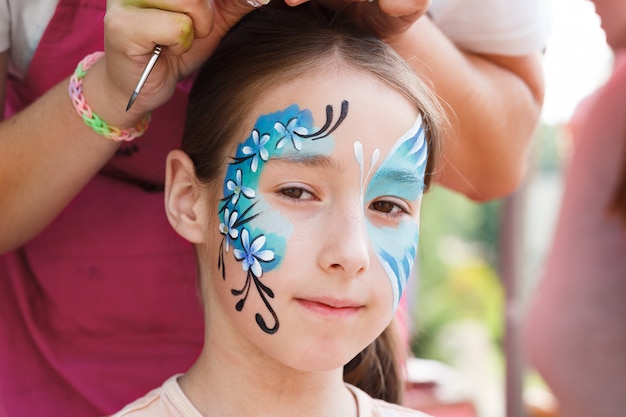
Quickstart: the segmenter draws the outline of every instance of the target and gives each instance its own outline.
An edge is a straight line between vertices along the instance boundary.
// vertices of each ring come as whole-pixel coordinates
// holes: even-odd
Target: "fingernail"
[[[271,1],[269,0],[246,0],[246,3],[251,6],[255,8],[262,7],[260,6],[266,5]]]

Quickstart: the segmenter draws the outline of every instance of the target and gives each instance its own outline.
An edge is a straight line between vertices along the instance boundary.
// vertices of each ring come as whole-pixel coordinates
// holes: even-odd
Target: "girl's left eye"
[[[408,213],[408,210],[406,208],[402,207],[398,204],[387,200],[378,200],[380,201],[375,201],[370,204],[369,208],[372,210],[391,215]]]

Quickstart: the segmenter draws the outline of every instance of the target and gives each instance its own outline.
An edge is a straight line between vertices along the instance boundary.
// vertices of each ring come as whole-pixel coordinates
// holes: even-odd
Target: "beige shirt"
[[[162,386],[150,392],[145,396],[126,406],[111,417],[203,417],[184,394],[177,381],[180,375],[175,375],[164,382]],[[427,415],[418,411],[382,401],[371,397],[361,390],[351,385],[345,384],[355,397],[359,417],[428,417]]]

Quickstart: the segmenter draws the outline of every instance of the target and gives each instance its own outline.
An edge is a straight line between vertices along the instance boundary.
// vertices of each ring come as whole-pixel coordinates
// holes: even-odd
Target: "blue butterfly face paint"
[[[272,319],[269,323],[263,314],[256,313],[256,322],[263,331],[270,334],[275,333],[279,327],[279,320],[271,304],[274,294],[271,288],[263,282],[263,273],[277,268],[285,254],[287,241],[293,229],[288,220],[269,205],[257,191],[265,164],[273,158],[296,155],[305,156],[330,154],[334,147],[334,142],[329,136],[335,128],[339,126],[347,114],[347,102],[343,102],[339,117],[332,127],[334,110],[330,105],[326,109],[326,123],[322,128],[315,130],[311,113],[307,110],[300,110],[296,104],[281,111],[259,117],[249,137],[238,146],[232,161],[227,168],[219,210],[220,220],[219,230],[223,237],[219,252],[218,266],[221,270],[223,279],[227,278],[223,256],[231,250],[235,259],[240,262],[247,277],[243,286],[230,291],[238,300],[236,308],[239,312],[244,308],[252,287],[261,299]]]
[[[411,129],[404,134],[395,144],[387,156],[373,174],[364,193],[364,201],[369,202],[385,196],[391,196],[408,201],[416,201],[421,199],[424,187],[424,179],[427,160],[427,148],[425,140],[425,134],[420,115]],[[401,221],[397,227],[379,227],[366,219],[366,224],[367,232],[377,255],[390,280],[394,298],[394,311],[398,304],[406,283],[411,273],[417,252],[419,233],[418,220],[410,218]],[[363,188],[365,160],[361,143],[357,141],[354,145],[355,156],[361,169],[362,187]],[[370,159],[370,167],[374,167],[380,156],[378,149],[375,149]]]
[[[279,328],[279,319],[272,305],[274,293],[264,274],[277,268],[285,257],[288,242],[295,228],[289,220],[266,201],[259,187],[262,173],[270,160],[313,161],[320,157],[352,157],[349,150],[334,156],[336,142],[330,135],[344,120],[348,112],[348,103],[343,101],[339,116],[335,119],[333,107],[327,105],[325,122],[321,128],[315,127],[311,112],[292,105],[283,110],[259,117],[249,135],[238,147],[227,168],[223,186],[223,195],[219,207],[221,241],[218,263],[224,281],[226,277],[224,257],[228,254],[238,261],[246,277],[243,284],[230,289],[236,300],[236,310],[243,311],[249,296],[259,297],[266,311],[255,312],[256,323],[262,331],[273,335]],[[384,210],[368,210],[366,206],[372,202],[385,204],[390,200],[408,202],[418,210],[423,190],[427,153],[422,118],[418,117],[413,126],[397,140],[384,156],[377,148],[366,158],[362,143],[357,140],[353,142],[354,153],[360,170],[360,201],[368,244],[388,277],[393,295],[393,309],[395,310],[412,269],[417,252],[419,230],[417,216],[400,214],[391,221],[383,221],[381,225],[376,220]],[[391,204],[398,211],[401,204]],[[356,187],[358,178],[354,175]]]

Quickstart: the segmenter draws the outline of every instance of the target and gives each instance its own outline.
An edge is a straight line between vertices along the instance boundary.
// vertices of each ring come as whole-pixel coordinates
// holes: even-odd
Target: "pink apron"
[[[184,241],[171,229],[164,214],[162,185],[166,152],[177,146],[181,136],[187,95],[182,86],[164,107],[154,112],[151,126],[146,135],[122,149],[99,174],[92,180],[48,228],[21,249],[0,257],[0,417],[95,416],[112,413],[158,385],[174,373],[185,371],[199,354],[203,338],[202,310],[196,284],[195,260],[191,245]],[[106,0],[61,0],[39,45],[24,81],[9,80],[7,98],[8,112],[18,112],[52,86],[71,74],[79,60],[88,53],[103,49],[103,19]]]

